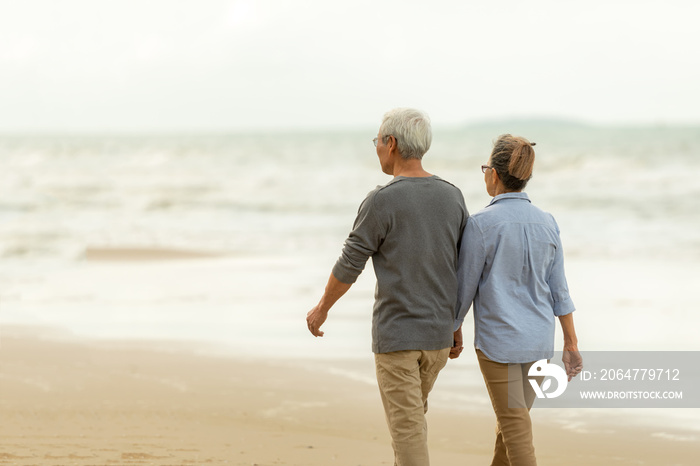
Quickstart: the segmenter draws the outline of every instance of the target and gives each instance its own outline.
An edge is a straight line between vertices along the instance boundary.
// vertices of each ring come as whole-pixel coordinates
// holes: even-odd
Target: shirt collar
[[[489,206],[494,204],[499,201],[507,199],[512,199],[523,200],[531,202],[528,196],[525,192],[509,192],[511,193],[506,193],[498,195],[493,198],[489,204]]]

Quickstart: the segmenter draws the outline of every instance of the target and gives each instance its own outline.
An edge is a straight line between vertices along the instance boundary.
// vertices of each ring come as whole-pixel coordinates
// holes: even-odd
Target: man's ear
[[[392,135],[391,135],[387,137],[389,138],[387,144],[390,152],[394,150],[398,151],[397,142],[396,138]]]

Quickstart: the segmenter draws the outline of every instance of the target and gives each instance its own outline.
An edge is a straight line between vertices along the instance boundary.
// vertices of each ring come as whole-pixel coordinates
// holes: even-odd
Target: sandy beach
[[[394,462],[377,389],[369,384],[330,374],[330,362],[254,360],[205,354],[206,347],[190,343],[88,340],[50,329],[5,326],[1,329],[0,356],[0,465],[118,465],[122,464],[175,465],[200,464],[265,465],[390,465]],[[540,465],[695,465],[700,449],[697,442],[674,441],[641,428],[602,425],[583,433],[535,422],[536,446]],[[494,417],[489,413],[472,414],[438,407],[429,412],[432,464],[488,464],[493,440]],[[359,364],[366,373],[371,365],[371,353]],[[439,379],[435,391],[441,390]]]

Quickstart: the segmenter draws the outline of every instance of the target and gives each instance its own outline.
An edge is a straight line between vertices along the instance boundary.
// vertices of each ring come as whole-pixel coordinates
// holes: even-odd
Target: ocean
[[[374,280],[371,263],[350,292],[332,309],[322,340],[309,336],[305,323],[306,312],[317,302],[361,202],[369,191],[391,179],[380,170],[372,142],[376,129],[328,132],[231,134],[0,136],[0,325],[51,327],[79,336],[104,339],[186,340],[207,343],[211,351],[299,361],[370,361],[370,325]],[[700,351],[695,329],[700,325],[700,315],[694,293],[700,272],[700,127],[600,127],[558,122],[505,122],[434,130],[433,145],[424,159],[424,167],[462,189],[469,212],[476,212],[489,203],[479,165],[486,163],[494,140],[505,131],[537,142],[534,176],[526,190],[534,204],[554,214],[560,227],[581,350],[619,350]],[[466,351],[454,370],[441,376],[444,404],[474,401],[470,388],[483,386],[471,352]],[[158,251],[169,260],[99,260],[99,252],[124,249]],[[700,430],[698,409],[657,414]],[[362,362],[355,371],[348,364],[332,371],[373,383]],[[168,250],[197,253],[185,260],[168,259]],[[468,316],[464,334],[469,340],[472,330]]]
[[[284,255],[322,247],[338,248],[365,193],[389,180],[379,169],[371,141],[375,131],[353,132],[228,135],[118,136],[0,136],[0,226],[0,259],[4,264],[21,262],[78,261],[86,248],[118,246],[186,248],[240,255]],[[635,258],[671,260],[700,258],[699,211],[695,200],[700,190],[700,128],[614,128],[520,123],[512,129],[538,143],[534,177],[527,190],[536,203],[554,214],[561,225],[568,256],[625,260]],[[461,188],[471,212],[488,203],[479,166],[487,160],[493,140],[508,127],[484,125],[457,130],[435,131],[433,146],[424,159],[426,168]]]

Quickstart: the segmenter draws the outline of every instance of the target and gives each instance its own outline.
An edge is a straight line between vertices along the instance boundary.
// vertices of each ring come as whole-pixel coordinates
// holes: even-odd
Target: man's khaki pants
[[[446,364],[450,348],[440,350],[428,351],[414,350],[375,354],[377,379],[395,454],[395,466],[429,466],[427,442],[427,425],[425,415],[428,407],[427,398],[440,371]]]
[[[491,466],[536,466],[536,462],[533,442],[532,427],[529,412],[536,396],[528,380],[528,371],[533,363],[513,364],[506,364],[493,361],[486,357],[480,350],[476,350],[479,364],[497,419],[496,442]],[[542,383],[544,377],[534,377],[538,384]]]

